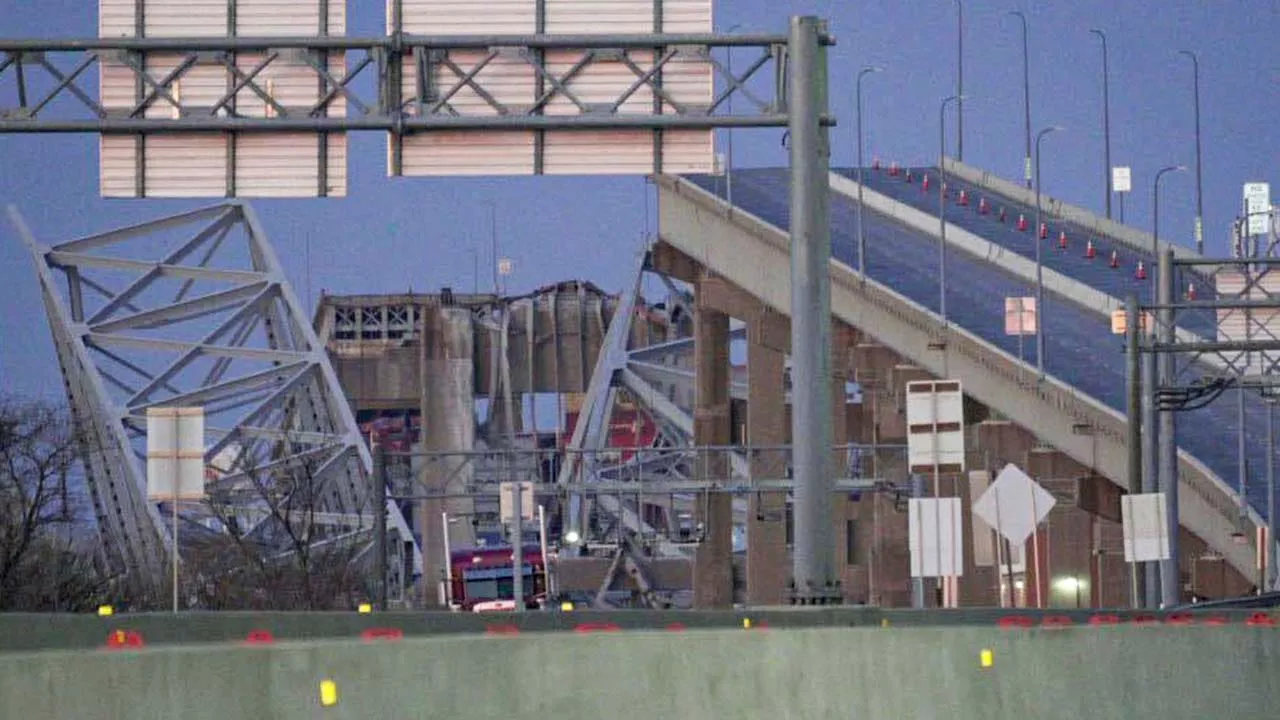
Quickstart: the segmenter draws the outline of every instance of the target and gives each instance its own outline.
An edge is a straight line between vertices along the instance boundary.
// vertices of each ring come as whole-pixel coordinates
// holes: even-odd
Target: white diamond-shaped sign
[[[1014,464],[1009,463],[1000,472],[995,481],[972,506],[973,512],[1012,543],[1019,544],[1025,542],[1056,504],[1054,497]]]

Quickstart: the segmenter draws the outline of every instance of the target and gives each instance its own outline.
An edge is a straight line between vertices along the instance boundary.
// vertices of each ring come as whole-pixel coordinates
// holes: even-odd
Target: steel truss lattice
[[[306,474],[310,522],[326,527],[314,537],[325,543],[340,537],[364,537],[373,525],[367,479],[372,461],[326,353],[314,333],[252,208],[232,201],[50,246],[39,243],[12,206],[9,211],[35,262],[43,298],[71,406],[86,439],[88,484],[105,553],[112,565],[143,587],[161,587],[172,542],[158,504],[147,500],[145,470],[146,410],[158,406],[200,406],[205,409],[208,494],[226,503],[216,510],[209,503],[180,507],[185,536],[224,531],[231,522],[247,534],[270,539],[260,489],[269,484],[286,498],[297,492],[299,474]],[[392,504],[390,523],[409,533],[398,509]]]

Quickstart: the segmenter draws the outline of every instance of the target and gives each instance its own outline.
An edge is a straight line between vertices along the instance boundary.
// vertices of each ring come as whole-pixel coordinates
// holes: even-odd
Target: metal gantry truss
[[[216,532],[235,521],[249,534],[268,517],[260,490],[269,485],[286,497],[299,474],[304,472],[316,497],[310,521],[331,527],[326,537],[370,530],[369,455],[326,353],[312,329],[252,208],[235,201],[52,245],[40,244],[12,206],[9,213],[33,257],[71,407],[88,440],[88,484],[106,555],[114,566],[145,586],[163,583],[163,560],[173,549],[156,503],[147,500],[145,470],[146,409],[156,406],[202,406],[205,410],[209,495],[225,499],[231,512],[214,513],[205,503],[182,506],[184,523]],[[405,527],[395,506],[391,522]]]
[[[1136,297],[1127,301],[1128,403],[1131,489],[1166,494],[1170,558],[1161,565],[1159,579],[1164,603],[1176,603],[1180,597],[1178,559],[1179,495],[1175,413],[1196,411],[1218,400],[1229,389],[1235,389],[1237,398],[1240,535],[1248,524],[1266,525],[1268,541],[1267,563],[1259,587],[1277,584],[1277,568],[1274,556],[1277,504],[1275,484],[1274,405],[1280,396],[1280,258],[1269,255],[1227,259],[1175,258],[1170,250],[1159,255],[1154,301],[1140,304]],[[1246,404],[1249,393],[1256,393],[1266,404],[1265,514],[1250,506],[1247,491],[1248,460]],[[1154,573],[1148,573],[1147,604],[1154,605]]]

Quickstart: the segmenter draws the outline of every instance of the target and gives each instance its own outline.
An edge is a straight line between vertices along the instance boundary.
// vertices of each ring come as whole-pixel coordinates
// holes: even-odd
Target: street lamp
[[[1187,169],[1185,165],[1176,165],[1163,167],[1156,173],[1153,185],[1153,219],[1152,254],[1153,262],[1157,262],[1160,254],[1159,241],[1159,192],[1160,182],[1164,174],[1172,172],[1181,172]],[[1150,300],[1152,304],[1157,303],[1156,290],[1159,282],[1163,282],[1163,278],[1156,282],[1152,282],[1150,292]],[[1152,277],[1155,277],[1154,272],[1157,268],[1152,268],[1153,272]]]
[[[1102,45],[1103,110],[1104,128],[1104,179],[1106,191],[1105,196],[1106,217],[1110,220],[1112,216],[1112,190],[1109,115],[1109,85],[1108,52],[1106,37],[1103,31],[1099,29],[1091,29],[1090,32],[1100,38]]]
[[[1036,220],[1033,237],[1035,244],[1036,266],[1036,340],[1037,368],[1040,379],[1045,377],[1044,356],[1045,352],[1044,329],[1045,311],[1042,272],[1042,251],[1043,241],[1038,233],[1042,223],[1040,155],[1040,143],[1046,134],[1063,130],[1062,126],[1054,125],[1041,130],[1036,136],[1035,149],[1035,174]]]
[[[1011,11],[1007,14],[1020,18],[1021,23],[1023,52],[1023,72],[1025,139],[1024,176],[1028,189],[1032,188],[1032,150],[1029,87],[1029,61],[1027,19],[1021,11]]]
[[[945,328],[947,323],[946,302],[946,233],[945,210],[946,205],[945,136],[945,111],[947,104],[954,101],[958,103],[965,97],[958,94],[947,97],[943,100],[940,107],[940,146],[939,169],[940,178],[939,195],[939,224],[940,228],[939,243],[940,314]]]
[[[1198,57],[1193,51],[1181,50],[1178,54],[1187,56],[1192,60],[1194,77],[1195,136],[1196,150],[1196,189],[1197,209],[1194,229],[1197,252],[1203,255],[1203,234],[1202,175],[1200,113],[1199,80]]]
[[[964,98],[963,77],[963,0],[956,0],[957,10],[957,84],[956,95],[959,99],[957,106],[958,125],[957,130],[957,159],[963,162],[963,139],[964,135],[963,128],[963,102]]]
[[[858,198],[857,208],[856,226],[858,245],[859,269],[864,281],[866,277],[865,238],[863,223],[863,135],[862,112],[862,80],[865,75],[882,72],[883,68],[879,66],[870,66],[862,69],[856,79],[856,127]]]

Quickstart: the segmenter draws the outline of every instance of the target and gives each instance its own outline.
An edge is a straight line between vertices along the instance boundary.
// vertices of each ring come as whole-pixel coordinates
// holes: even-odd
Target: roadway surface
[[[1121,412],[1125,411],[1125,362],[1122,338],[1111,334],[1109,318],[1047,291],[1041,315],[1046,332],[1045,372]],[[1018,338],[1004,334],[1004,298],[1028,295],[1028,283],[991,264],[950,247],[947,253],[947,303],[949,320],[998,347],[1035,365],[1034,337]],[[939,311],[938,240],[868,210],[863,218],[867,241],[867,265],[870,276],[935,313]],[[1201,410],[1178,413],[1178,445],[1204,463],[1227,484],[1239,490],[1237,401],[1233,391]],[[734,171],[734,204],[782,230],[789,230],[789,189],[787,168],[763,168]],[[1111,271],[1104,258],[1086,262],[1081,239],[1065,253],[1056,249],[1056,234],[1045,242],[1055,244],[1047,266],[1120,297],[1146,286],[1131,277],[1139,255],[1128,249],[1129,270]],[[1244,493],[1252,507],[1266,518],[1265,445],[1266,406],[1257,395],[1246,393],[1246,458],[1249,471]],[[1034,257],[1030,229],[1025,234],[1009,229],[1025,209],[1002,197],[997,204],[1009,208],[1005,228],[996,219],[976,215],[977,194],[960,213],[948,209],[948,221],[1002,246]],[[832,252],[834,259],[856,269],[856,201],[837,192],[831,192]],[[917,208],[937,213],[937,195],[921,197],[919,185],[881,178],[882,186],[868,182],[868,187],[902,200],[914,193]],[[686,178],[705,190],[724,198],[725,178],[700,175]],[[1105,240],[1108,256],[1111,241]]]

